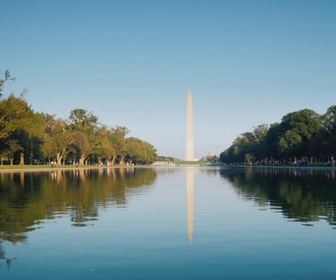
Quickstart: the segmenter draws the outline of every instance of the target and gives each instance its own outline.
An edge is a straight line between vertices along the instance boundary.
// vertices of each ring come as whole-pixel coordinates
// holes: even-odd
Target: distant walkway
[[[152,162],[151,166],[175,166],[175,164],[171,162],[165,161],[158,161],[153,163]]]

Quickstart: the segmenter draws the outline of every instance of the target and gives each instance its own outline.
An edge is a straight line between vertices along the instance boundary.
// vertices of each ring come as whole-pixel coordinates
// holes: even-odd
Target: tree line
[[[78,108],[71,111],[68,119],[57,118],[53,115],[46,113],[35,112],[27,102],[24,97],[24,92],[18,98],[12,93],[6,98],[2,98],[2,94],[4,83],[10,79],[10,73],[6,71],[5,78],[0,80],[0,156],[1,164],[7,162],[10,164],[39,164],[53,161],[57,164],[77,164],[81,165],[94,164],[149,164],[155,161],[157,156],[157,151],[150,143],[134,137],[126,137],[129,131],[126,127],[121,126],[109,127],[100,123],[97,116],[85,109]]]
[[[220,154],[220,159],[223,163],[240,164],[292,164],[303,165],[315,163],[333,164],[336,152],[336,107],[335,105],[328,108],[326,113],[321,115],[310,109],[305,109],[289,113],[283,116],[280,123],[274,123],[270,125],[264,124],[259,125],[253,128],[253,131],[240,134],[234,141],[231,146]]]

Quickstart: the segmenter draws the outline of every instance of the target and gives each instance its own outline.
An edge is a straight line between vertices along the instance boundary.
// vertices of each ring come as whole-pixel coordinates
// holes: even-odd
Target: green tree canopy
[[[326,152],[328,158],[334,158],[336,151],[335,149],[336,145],[336,106],[331,106],[325,115],[321,116],[312,110],[306,109],[286,114],[282,119],[280,123],[276,123],[269,125],[260,125],[254,128],[253,132],[246,132],[238,136],[230,147],[221,153],[220,157],[221,161],[234,163],[235,162],[243,163],[254,162],[287,162],[299,159],[307,161],[312,159],[319,160],[324,157]]]
[[[0,129],[1,153],[7,157],[12,158],[16,152],[20,152],[20,164],[24,164],[25,160],[30,162],[38,156],[43,140],[43,136],[44,120],[42,114],[34,112],[24,99],[23,95],[16,97],[12,94],[8,97],[0,102]]]

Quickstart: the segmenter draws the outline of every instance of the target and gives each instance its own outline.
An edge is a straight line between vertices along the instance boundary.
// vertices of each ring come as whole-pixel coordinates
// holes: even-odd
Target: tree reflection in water
[[[13,260],[17,259],[14,257],[15,258],[10,258],[6,257],[5,248],[4,250],[3,241],[4,240],[0,239],[0,261],[4,261],[7,267],[7,269],[9,272],[11,267],[12,261]]]
[[[128,198],[133,194],[132,189],[143,188],[152,184],[156,177],[156,171],[152,169],[130,168],[112,168],[110,169],[103,168],[97,169],[55,170],[51,172],[39,171],[41,172],[28,172],[0,173],[0,232],[2,240],[9,241],[13,243],[20,242],[25,242],[27,237],[25,233],[29,231],[36,230],[45,219],[52,219],[69,214],[73,226],[85,226],[90,225],[98,218],[99,210],[112,205],[119,208],[124,208]]]
[[[335,227],[336,223],[336,170],[331,170],[323,171],[311,169],[279,168],[248,168],[238,169],[222,169],[220,172],[222,177],[230,181],[238,194],[242,197],[249,200],[254,200],[260,207],[273,209],[281,211],[285,217],[291,220],[301,222],[305,225],[312,225],[307,223],[325,219],[331,226]]]

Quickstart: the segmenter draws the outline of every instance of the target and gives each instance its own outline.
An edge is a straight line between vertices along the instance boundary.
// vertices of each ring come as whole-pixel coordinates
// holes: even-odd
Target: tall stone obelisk
[[[192,94],[191,90],[189,90],[187,98],[187,140],[186,147],[186,160],[189,161],[194,161],[194,144],[193,125],[193,105]]]

